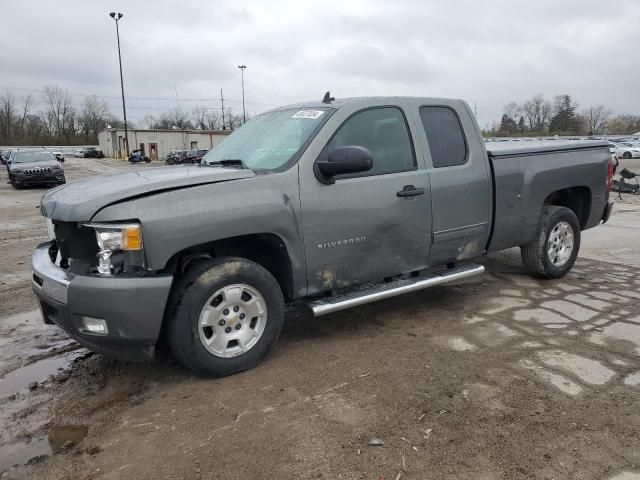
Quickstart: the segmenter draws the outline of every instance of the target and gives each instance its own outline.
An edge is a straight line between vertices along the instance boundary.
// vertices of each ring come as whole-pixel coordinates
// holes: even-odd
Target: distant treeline
[[[599,105],[580,110],[578,105],[570,95],[566,94],[557,95],[552,100],[548,100],[540,93],[522,103],[511,102],[504,106],[501,122],[497,122],[488,129],[482,132],[487,136],[520,136],[563,135],[600,135],[604,134],[619,135],[631,134],[640,131],[640,116],[634,115],[621,115],[612,117],[612,111],[603,105]]]
[[[74,102],[72,95],[68,90],[53,85],[46,86],[40,95],[30,94],[19,96],[7,89],[0,97],[0,145],[74,145],[97,144],[98,133],[107,127],[122,128],[124,124],[123,120],[112,113],[106,101],[94,95],[85,97],[82,102]],[[188,112],[177,108],[158,117],[147,115],[139,122],[127,122],[127,126],[131,128],[172,129],[233,130],[242,125],[242,117],[225,108],[224,121],[220,109],[198,106]]]

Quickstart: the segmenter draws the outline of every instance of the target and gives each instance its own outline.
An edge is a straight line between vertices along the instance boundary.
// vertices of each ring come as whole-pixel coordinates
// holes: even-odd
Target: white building
[[[169,153],[175,150],[210,149],[225,139],[230,132],[226,131],[192,130],[160,130],[128,129],[129,151],[140,149],[152,160],[165,159]],[[124,129],[108,128],[99,133],[98,138],[100,148],[106,157],[119,158],[124,158],[126,154]]]

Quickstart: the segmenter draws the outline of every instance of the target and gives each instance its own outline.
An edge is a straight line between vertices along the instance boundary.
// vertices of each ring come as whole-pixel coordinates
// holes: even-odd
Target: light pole
[[[245,99],[244,86],[244,70],[246,69],[246,65],[239,65],[238,68],[241,69],[242,89],[242,96],[243,116],[243,124],[246,123]]]
[[[124,91],[123,80],[122,67],[120,47],[119,34],[119,29],[118,25],[119,21],[123,16],[123,13],[110,12],[110,17],[114,19],[116,24],[117,39],[118,53],[120,74],[121,86],[122,98],[123,110],[124,122],[125,138],[126,158],[130,157],[129,156],[129,150],[128,135],[126,113],[126,109]]]

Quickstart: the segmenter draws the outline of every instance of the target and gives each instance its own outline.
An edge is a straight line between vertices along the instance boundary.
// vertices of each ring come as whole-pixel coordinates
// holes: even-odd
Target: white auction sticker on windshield
[[[324,113],[324,111],[316,110],[302,110],[294,114],[291,118],[317,119]]]

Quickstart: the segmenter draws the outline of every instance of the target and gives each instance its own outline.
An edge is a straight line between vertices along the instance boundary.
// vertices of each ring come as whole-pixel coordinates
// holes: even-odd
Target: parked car
[[[52,153],[45,149],[33,149],[23,150],[19,149],[12,152],[11,156],[7,161],[7,166],[9,182],[14,188],[20,188],[24,186],[39,185],[60,185],[66,182],[64,171],[62,165]]]
[[[203,156],[207,154],[209,150],[207,149],[193,149],[189,151],[184,160],[183,163],[193,164],[194,163],[200,163],[203,157]]]
[[[640,146],[634,144],[629,142],[620,142],[617,147],[615,151],[615,155],[622,159],[640,158]]]
[[[65,161],[63,153],[60,151],[53,151],[51,152],[59,162],[63,162]]]
[[[83,155],[81,155],[85,158],[104,158],[104,154],[103,153],[100,149],[94,147],[91,147],[83,149]]]
[[[13,150],[0,150],[0,162],[2,165],[6,165],[7,163],[7,161],[12,151]]]
[[[555,280],[570,271],[579,253],[581,232],[608,220],[612,207],[609,197],[613,171],[607,142],[579,141],[496,143],[485,145],[471,108],[461,100],[425,98],[377,97],[333,101],[327,94],[325,101],[280,108],[254,117],[204,156],[202,164],[169,171],[161,168],[85,179],[44,194],[40,211],[54,227],[55,238],[38,246],[33,255],[33,285],[46,323],[56,323],[87,348],[121,359],[131,360],[151,357],[162,332],[177,360],[201,375],[223,376],[254,367],[275,345],[284,321],[285,304],[305,305],[317,316],[481,274],[485,267],[469,261],[486,253],[520,246],[524,265],[535,276]]]
[[[150,161],[149,157],[144,155],[142,151],[143,150],[137,149],[131,152],[128,158],[128,161],[133,164],[133,163],[137,163],[144,162],[149,163]]]
[[[75,149],[73,155],[77,158],[83,158],[84,156],[84,150],[82,149]]]
[[[175,150],[168,155],[164,164],[169,165],[182,164],[188,153],[188,151],[186,150]]]

